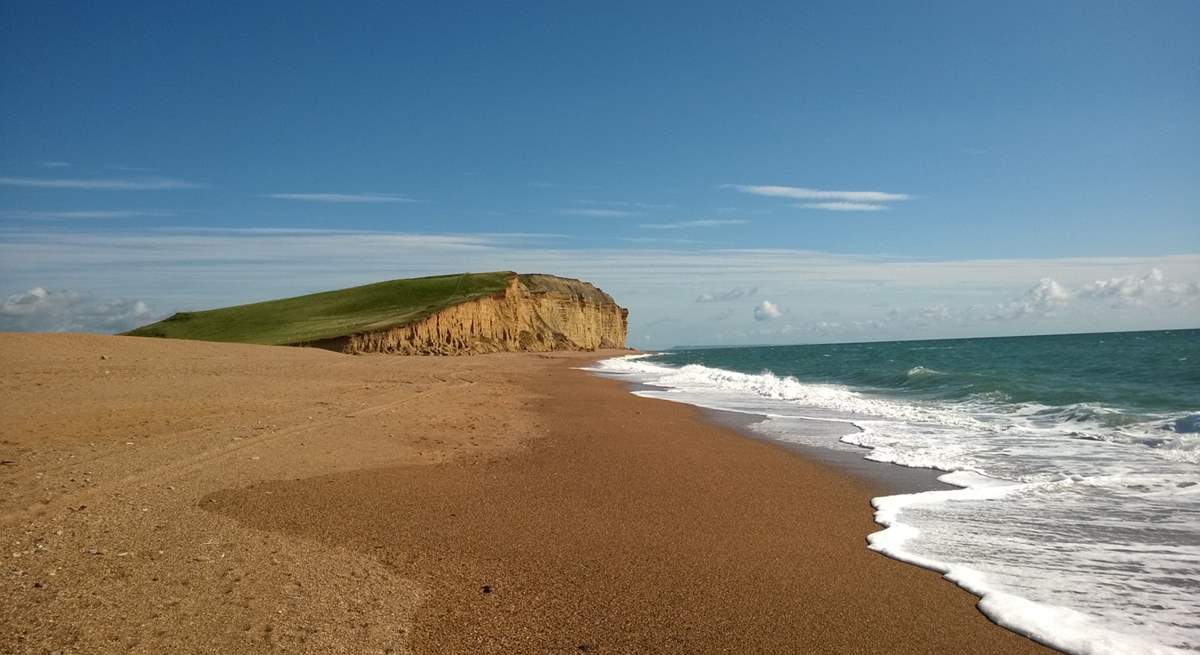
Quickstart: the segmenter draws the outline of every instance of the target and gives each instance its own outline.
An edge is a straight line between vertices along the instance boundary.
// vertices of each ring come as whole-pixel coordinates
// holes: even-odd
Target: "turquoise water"
[[[695,349],[607,360],[596,370],[656,387],[638,394],[767,417],[755,428],[774,439],[853,451],[885,464],[937,469],[958,489],[873,499],[883,530],[870,536],[870,548],[935,570],[981,597],[980,608],[999,623],[1071,653],[1200,652],[1200,330],[799,346]],[[809,419],[845,421],[848,434],[839,440],[805,428]]]
[[[864,392],[888,397],[954,401],[978,398],[1014,403],[1037,403],[1052,407],[1086,404],[1117,410],[1097,415],[1102,421],[1125,424],[1163,416],[1182,418],[1200,409],[1200,330],[1173,331],[824,345],[734,348],[671,351],[649,360],[675,366],[695,364],[747,373],[771,372],[809,382],[846,384]]]

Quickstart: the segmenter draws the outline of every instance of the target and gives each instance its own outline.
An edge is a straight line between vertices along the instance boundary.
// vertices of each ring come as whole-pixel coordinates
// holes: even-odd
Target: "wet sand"
[[[797,443],[780,442],[756,431],[754,426],[765,420],[765,416],[718,410],[702,409],[705,419],[733,429],[747,437],[767,441],[794,452],[808,460],[823,463],[865,481],[879,491],[880,495],[916,493],[933,490],[949,490],[958,488],[937,479],[944,473],[929,469],[905,467],[872,461],[865,458],[869,450],[863,448],[826,448]],[[817,420],[803,420],[809,436],[820,435],[834,442],[858,429],[854,426],[843,422]]]
[[[500,355],[466,358],[347,357],[322,351],[72,335],[0,335],[0,399],[9,415],[0,447],[0,532],[6,547],[0,603],[0,652],[409,652],[418,653],[547,652],[1012,653],[1049,651],[991,623],[974,608],[975,599],[934,574],[867,551],[864,536],[875,529],[867,499],[885,492],[884,485],[715,423],[694,407],[634,397],[619,384],[575,369],[596,355]]]

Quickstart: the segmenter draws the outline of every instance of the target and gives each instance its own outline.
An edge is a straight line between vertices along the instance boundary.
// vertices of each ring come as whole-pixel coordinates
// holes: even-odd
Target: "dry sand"
[[[631,396],[618,384],[572,369],[595,355],[493,355],[467,358],[349,357],[325,351],[78,335],[0,335],[0,543],[0,653],[502,652],[703,653],[1048,652],[1031,642],[993,625],[974,608],[975,599],[934,574],[866,551],[863,537],[875,529],[867,500],[881,490],[871,482],[704,420],[695,408]]]

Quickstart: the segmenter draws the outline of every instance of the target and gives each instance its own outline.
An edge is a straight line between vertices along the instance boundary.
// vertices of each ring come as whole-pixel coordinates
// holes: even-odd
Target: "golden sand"
[[[502,354],[459,358],[344,356],[327,351],[78,335],[0,335],[0,404],[5,415],[0,450],[0,556],[0,653],[137,653],[377,653],[582,652],[615,653],[1020,653],[1046,650],[989,622],[974,607],[975,599],[934,574],[866,550],[875,484],[703,420],[695,408],[632,396],[619,385],[574,369],[597,355]]]

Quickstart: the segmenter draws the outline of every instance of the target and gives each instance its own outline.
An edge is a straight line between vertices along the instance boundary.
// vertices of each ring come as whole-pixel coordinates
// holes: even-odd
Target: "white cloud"
[[[1065,288],[1055,280],[1050,278],[1042,278],[1038,283],[1026,291],[1024,298],[998,305],[995,312],[986,317],[992,320],[1012,320],[1024,317],[1044,317],[1052,314],[1057,309],[1067,304],[1072,299],[1072,293]]]
[[[831,201],[853,203],[878,203],[907,200],[913,198],[910,195],[877,191],[839,191],[787,186],[748,185],[726,184],[721,188],[730,188],[742,193],[771,197],[777,197],[800,200],[808,200]]]
[[[35,178],[21,177],[0,177],[0,185],[34,188],[48,188],[94,190],[156,190],[201,188],[205,185],[170,178],[92,179]]]
[[[777,305],[769,301],[765,300],[754,308],[754,317],[756,321],[769,321],[781,317],[784,313]]]
[[[69,162],[61,161],[44,161],[42,162],[38,162],[38,166],[49,168],[64,168],[72,166]]]
[[[641,215],[645,212],[621,209],[588,208],[572,208],[560,210],[560,213],[565,215],[602,218],[621,217],[636,216]]]
[[[263,194],[262,197],[277,199],[297,201],[327,203],[414,203],[420,201],[400,195],[392,194],[368,193],[355,194],[337,193],[273,193],[271,194]]]
[[[139,300],[119,299],[99,299],[88,293],[61,290],[49,291],[42,287],[34,287],[25,292],[11,295],[0,305],[0,331],[81,332],[122,332],[150,322],[156,318],[146,303]]]
[[[1171,282],[1160,269],[1152,269],[1148,272],[1088,282],[1075,286],[1065,285],[1052,278],[1043,278],[1016,298],[1001,303],[952,306],[942,303],[930,304],[913,309],[889,309],[883,319],[859,322],[902,331],[952,326],[965,327],[995,321],[1010,322],[1022,320],[1032,325],[1053,321],[1076,323],[1078,331],[1105,329],[1095,321],[1109,322],[1120,317],[1125,308],[1138,307],[1144,319],[1165,311],[1187,311],[1181,304],[1200,299],[1200,282]],[[1097,312],[1100,301],[1109,303],[1107,314]]]
[[[1080,297],[1111,301],[1114,307],[1129,305],[1139,305],[1148,302],[1158,301],[1171,306],[1200,295],[1200,282],[1170,282],[1160,269],[1155,268],[1142,275],[1133,275],[1093,281],[1082,286],[1078,292]]]
[[[824,202],[820,203],[810,203],[795,205],[798,207],[809,209],[813,209],[835,211],[878,211],[890,209],[887,205],[869,203],[853,202]]]
[[[1064,304],[1071,299],[1071,293],[1055,280],[1050,278],[1042,278],[1039,283],[1027,291],[1027,296],[1031,305],[1040,311],[1047,311]]]
[[[1039,317],[1051,316],[1058,309],[1083,303],[1101,301],[1109,303],[1110,309],[1119,310],[1129,307],[1137,307],[1147,309],[1175,307],[1190,301],[1200,299],[1200,281],[1176,282],[1169,281],[1163,271],[1153,267],[1149,272],[1090,281],[1074,289],[1063,286],[1053,279],[1045,278],[1027,291],[1023,299],[1000,304],[987,318],[994,320],[1011,320],[1028,316]]]
[[[728,290],[715,292],[704,293],[697,297],[695,303],[723,302],[737,300],[746,297],[753,296],[757,291],[757,287],[735,287]]]
[[[12,220],[33,220],[37,221],[62,220],[93,220],[172,216],[174,212],[134,210],[94,210],[72,211],[41,211],[19,210],[0,210],[0,218]]]
[[[669,223],[649,224],[641,224],[638,228],[664,230],[690,228],[691,227],[711,227],[748,224],[750,221],[742,219],[730,219],[726,220],[718,219],[710,219],[706,220],[693,220]]]

